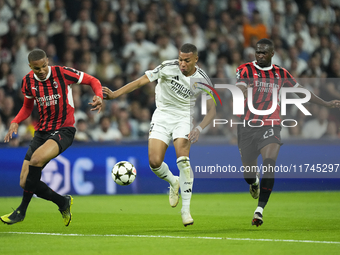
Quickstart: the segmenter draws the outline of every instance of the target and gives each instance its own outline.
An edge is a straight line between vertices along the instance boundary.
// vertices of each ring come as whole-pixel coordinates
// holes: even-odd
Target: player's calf
[[[177,159],[177,165],[180,171],[180,174],[179,179],[181,191],[182,201],[182,208],[186,210],[189,210],[192,193],[193,185],[193,175],[190,163],[190,161],[189,157],[183,156],[182,156]]]

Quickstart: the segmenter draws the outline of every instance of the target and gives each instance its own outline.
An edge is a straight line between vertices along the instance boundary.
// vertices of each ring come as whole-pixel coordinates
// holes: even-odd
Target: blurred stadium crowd
[[[27,59],[28,52],[35,48],[42,48],[47,54],[51,65],[60,65],[72,67],[97,77],[103,85],[115,90],[142,75],[146,70],[154,68],[164,60],[177,58],[179,46],[187,42],[195,44],[199,51],[199,66],[208,73],[211,78],[227,79],[231,83],[235,82],[236,68],[243,63],[254,60],[254,45],[260,38],[271,38],[275,44],[275,53],[273,63],[284,67],[302,84],[325,100],[340,99],[340,0],[224,0],[174,0],[170,1],[130,0],[0,0],[0,140],[4,138],[10,122],[22,106],[21,80],[30,70]],[[110,102],[106,102],[105,111],[100,115],[89,111],[88,103],[92,98],[91,87],[73,85],[77,134],[75,141],[120,141],[146,139],[148,135],[150,117],[155,108],[155,83],[150,83],[144,87]],[[317,139],[321,138],[338,139],[340,120],[338,110],[330,110],[310,104],[308,108],[313,116],[305,116],[299,111],[291,109],[287,118],[294,118],[300,124],[294,128],[283,129],[282,138],[295,138]],[[37,110],[19,126],[19,136],[11,141],[11,147],[29,143],[34,131],[33,126],[37,119]],[[231,145],[236,143],[236,128],[224,125],[217,128],[211,128],[204,131],[208,135],[222,135]],[[230,99],[223,110],[223,119],[232,119]]]

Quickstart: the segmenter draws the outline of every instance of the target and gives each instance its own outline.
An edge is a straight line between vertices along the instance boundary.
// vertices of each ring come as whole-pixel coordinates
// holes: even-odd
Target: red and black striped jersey
[[[236,85],[242,85],[247,86],[252,84],[253,90],[252,97],[253,95],[253,105],[256,110],[267,110],[271,108],[272,104],[272,98],[273,88],[277,88],[277,92],[278,104],[276,110],[271,114],[262,116],[254,114],[248,109],[247,98],[244,102],[245,114],[239,117],[243,120],[254,120],[253,122],[261,120],[263,121],[263,125],[280,125],[281,120],[280,117],[280,91],[281,87],[296,87],[299,85],[292,75],[285,69],[276,65],[272,65],[268,67],[262,68],[254,62],[249,62],[242,65],[237,68],[236,73],[237,80]]]
[[[35,125],[35,130],[42,131],[58,130],[62,127],[73,127],[75,122],[74,115],[74,107],[71,84],[81,84],[84,74],[83,72],[68,67],[54,66],[49,66],[49,72],[45,80],[41,80],[31,71],[22,79],[22,93],[28,98],[35,99],[39,114],[39,122]]]

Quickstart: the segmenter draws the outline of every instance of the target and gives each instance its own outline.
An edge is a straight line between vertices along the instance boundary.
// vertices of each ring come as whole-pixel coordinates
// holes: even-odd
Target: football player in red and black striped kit
[[[9,142],[13,133],[17,134],[19,123],[29,117],[33,109],[35,101],[39,111],[39,121],[35,127],[35,134],[30,144],[22,166],[20,177],[20,186],[24,189],[22,202],[18,208],[11,213],[0,217],[1,221],[9,225],[19,222],[24,220],[27,208],[34,193],[39,197],[53,202],[58,206],[63,218],[65,226],[69,225],[71,221],[71,207],[73,203],[73,199],[70,195],[62,196],[55,192],[40,180],[41,176],[41,172],[46,164],[64,151],[72,144],[76,130],[74,126],[74,107],[72,93],[72,84],[83,84],[90,85],[95,94],[93,98],[93,102],[89,103],[92,107],[91,110],[100,112],[102,108],[102,87],[99,80],[87,74],[69,67],[54,66],[50,66],[45,52],[39,49],[35,49],[29,53],[28,57],[29,65],[32,70],[22,79],[22,92],[25,96],[23,105],[17,116],[12,120],[9,130],[4,139],[5,142]]]
[[[258,156],[262,154],[263,165],[267,170],[263,175],[260,184],[260,173],[254,171],[244,171],[244,177],[246,181],[250,186],[250,192],[253,198],[258,199],[258,206],[255,211],[253,216],[252,225],[260,226],[263,222],[263,210],[267,203],[273,188],[274,182],[274,169],[281,144],[280,131],[281,131],[280,108],[279,104],[272,114],[263,116],[254,114],[249,110],[246,97],[244,115],[239,116],[244,124],[238,124],[238,145],[243,165],[246,169],[256,169]],[[262,39],[257,42],[255,55],[256,61],[250,62],[239,66],[236,71],[237,79],[236,86],[240,88],[247,98],[247,88],[252,86],[252,102],[255,109],[260,110],[266,110],[271,109],[272,104],[273,88],[276,88],[278,94],[282,86],[291,87],[302,88],[288,71],[283,68],[270,63],[274,54],[274,46],[272,41],[268,39]],[[311,98],[309,102],[330,108],[340,107],[340,101],[336,100],[326,102],[311,92]],[[299,97],[304,98],[306,95],[297,93]]]

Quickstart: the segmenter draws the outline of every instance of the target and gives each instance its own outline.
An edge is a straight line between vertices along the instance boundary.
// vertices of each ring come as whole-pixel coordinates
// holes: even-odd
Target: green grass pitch
[[[104,196],[74,196],[74,204],[72,208],[73,219],[69,227],[64,226],[59,212],[54,204],[38,198],[33,198],[29,207],[24,221],[11,226],[0,224],[0,255],[42,254],[46,255],[75,254],[84,255],[91,254],[146,254],[150,255],[177,254],[181,255],[190,254],[273,254],[277,255],[286,254],[340,254],[340,192],[278,192],[272,194],[271,199],[264,212],[264,224],[259,227],[251,226],[251,221],[257,202],[247,193],[201,194],[193,194],[191,210],[195,222],[193,226],[183,227],[181,220],[180,212],[181,204],[174,208],[169,207],[167,195],[126,195]],[[6,214],[19,205],[21,198],[17,197],[0,198],[0,215]]]

